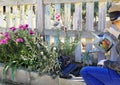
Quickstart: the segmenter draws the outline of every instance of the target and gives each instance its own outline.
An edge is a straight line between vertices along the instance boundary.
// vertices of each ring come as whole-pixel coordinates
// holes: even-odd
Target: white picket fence
[[[29,28],[33,29],[37,28],[40,33],[44,35],[46,35],[46,39],[50,44],[57,41],[55,28],[53,25],[58,23],[60,24],[56,27],[59,28],[62,26],[65,26],[68,30],[68,34],[70,37],[74,37],[79,34],[81,35],[81,42],[86,42],[86,50],[91,50],[93,49],[92,42],[93,37],[91,33],[92,32],[97,32],[95,33],[101,32],[106,28],[106,24],[107,18],[106,20],[107,12],[107,5],[111,3],[111,0],[0,0],[0,31],[8,31],[8,29],[9,27],[14,26],[16,27],[21,24],[29,24]],[[94,6],[97,1],[98,3],[98,10],[97,25],[95,28],[94,24],[95,20],[94,15]],[[76,57],[76,61],[79,61],[80,54],[82,50],[81,44],[78,48],[76,48],[79,53]],[[65,34],[63,31],[60,32],[61,39],[64,43],[64,38]],[[87,4],[85,6],[86,13],[84,17],[83,17],[83,11],[84,13],[83,6],[84,5],[83,3]],[[57,21],[55,17],[56,14],[60,14],[60,21]],[[75,11],[71,12],[71,9]],[[82,19],[84,18],[86,19]],[[83,21],[85,20],[85,22]]]

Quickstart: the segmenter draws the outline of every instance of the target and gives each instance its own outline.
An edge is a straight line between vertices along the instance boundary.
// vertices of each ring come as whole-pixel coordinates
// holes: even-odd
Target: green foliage
[[[67,31],[67,29],[64,30],[65,36],[66,34],[64,41],[65,42],[61,42],[60,38],[60,34],[58,33],[60,33],[60,29],[57,29],[57,35],[58,39],[57,50],[59,56],[74,56],[74,52],[77,45],[80,39],[80,36],[78,36],[74,37],[73,41],[70,41],[70,36],[68,36]],[[62,31],[62,30],[61,29],[61,31]]]
[[[5,64],[3,72],[4,76],[10,67],[12,70],[11,76],[13,80],[14,78],[14,76],[18,68],[21,69],[21,68],[28,71],[33,71],[38,73],[42,75],[42,74],[46,73],[50,73],[51,69],[55,66],[56,62],[57,55],[56,51],[52,49],[53,47],[48,45],[43,39],[40,34],[39,34],[37,30],[35,31],[31,31],[33,30],[29,29],[27,25],[22,25],[17,29],[14,27],[10,28],[10,31],[5,33],[2,33],[0,39],[0,62],[1,62]]]
[[[83,65],[92,65],[93,57],[89,52],[84,52],[82,55],[82,60],[81,58]]]

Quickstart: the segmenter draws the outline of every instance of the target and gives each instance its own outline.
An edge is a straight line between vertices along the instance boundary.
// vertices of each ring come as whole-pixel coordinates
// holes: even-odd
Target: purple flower
[[[7,38],[9,40],[11,38],[9,33],[7,32],[4,33],[5,38]]]
[[[6,32],[4,34],[5,38],[7,36],[9,36],[9,34],[10,33]]]
[[[27,30],[28,28],[28,24],[24,24],[26,25],[21,25],[20,24],[19,29],[23,30]]]
[[[60,21],[60,14],[58,13],[56,13],[56,20],[59,21]]]
[[[26,24],[25,23],[24,28],[28,28],[28,24]]]
[[[6,37],[3,39],[8,41],[10,38],[11,37]]]
[[[11,27],[10,30],[12,30],[13,32],[17,29],[15,27]]]
[[[22,38],[18,38],[17,37],[16,42],[23,42],[23,39]]]
[[[34,33],[33,30],[30,30],[29,33],[31,35],[35,34]]]
[[[7,44],[8,40],[5,38],[1,40],[0,39],[0,44]]]
[[[23,27],[25,26],[21,25],[20,24],[19,29],[23,29]]]

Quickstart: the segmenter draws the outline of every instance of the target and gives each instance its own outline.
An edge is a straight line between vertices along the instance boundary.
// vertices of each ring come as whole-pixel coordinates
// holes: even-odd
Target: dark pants
[[[77,65],[73,63],[70,63],[70,64],[63,68],[62,70],[62,74],[65,75],[69,75],[73,70],[77,68]]]
[[[83,67],[80,72],[81,75],[85,81],[87,85],[120,85],[120,76],[117,72],[110,69],[101,67],[93,66],[85,66],[87,67]]]

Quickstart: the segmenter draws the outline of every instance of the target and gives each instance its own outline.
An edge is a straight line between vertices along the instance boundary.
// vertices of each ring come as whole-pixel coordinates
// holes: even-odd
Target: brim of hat
[[[114,4],[109,8],[108,12],[110,13],[111,12],[120,11],[120,3],[116,3]]]

